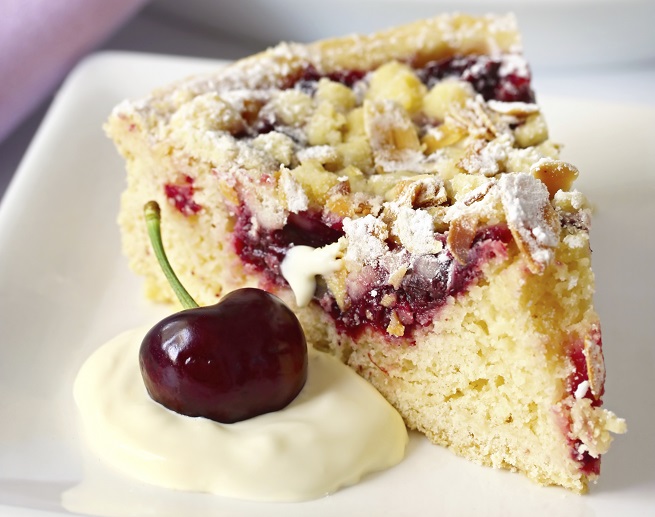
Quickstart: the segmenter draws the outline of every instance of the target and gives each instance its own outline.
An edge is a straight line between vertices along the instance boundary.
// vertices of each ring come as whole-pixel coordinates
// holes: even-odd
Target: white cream
[[[337,258],[340,253],[340,243],[335,243],[319,248],[300,245],[290,248],[280,266],[281,273],[289,284],[295,296],[297,305],[302,308],[312,300],[316,287],[316,276],[329,274],[339,269],[342,262]]]
[[[391,467],[403,459],[408,436],[401,417],[373,387],[333,357],[310,349],[308,379],[300,395],[285,409],[233,424],[221,424],[202,418],[191,418],[172,412],[150,399],[143,384],[138,365],[138,347],[148,329],[143,328],[123,333],[100,348],[83,365],[75,382],[74,395],[81,414],[88,443],[97,455],[123,473],[149,483],[179,490],[206,492],[243,499],[263,501],[298,501],[320,497],[357,482],[367,473]]]

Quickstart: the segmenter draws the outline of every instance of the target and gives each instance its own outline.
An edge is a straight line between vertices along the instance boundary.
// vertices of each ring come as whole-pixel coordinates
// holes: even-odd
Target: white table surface
[[[207,29],[200,29],[187,22],[173,19],[151,7],[145,9],[97,50],[125,50],[226,59],[235,59],[263,49],[266,45],[260,42],[232,38]],[[580,67],[576,69],[549,69],[533,68],[533,85],[538,95],[569,97],[620,103],[655,105],[655,59],[642,63],[608,67]],[[50,103],[49,98],[20,126],[6,139],[0,143],[0,195],[1,199]]]

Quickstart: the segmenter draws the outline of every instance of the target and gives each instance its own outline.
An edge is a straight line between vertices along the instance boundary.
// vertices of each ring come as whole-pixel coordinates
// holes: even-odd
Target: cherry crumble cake
[[[304,45],[283,44],[206,76],[192,78],[154,92],[147,98],[118,105],[105,128],[127,162],[128,181],[119,218],[125,251],[134,270],[145,277],[148,297],[159,300],[175,300],[149,246],[142,215],[143,204],[152,198],[162,205],[164,242],[174,268],[197,302],[209,305],[231,289],[255,284],[281,296],[298,314],[310,343],[336,355],[371,382],[400,411],[408,426],[426,434],[429,439],[481,464],[521,471],[538,483],[560,485],[583,493],[599,473],[601,455],[609,449],[611,432],[624,433],[625,422],[601,407],[605,377],[599,321],[592,304],[594,281],[590,267],[589,210],[584,196],[571,187],[579,171],[560,159],[535,100],[513,17],[443,16],[368,36],[354,36]]]

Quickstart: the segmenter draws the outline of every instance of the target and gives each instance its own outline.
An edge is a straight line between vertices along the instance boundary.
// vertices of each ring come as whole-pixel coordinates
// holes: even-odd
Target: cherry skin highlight
[[[232,423],[284,408],[295,398],[304,386],[307,375],[307,348],[302,328],[293,312],[278,298],[262,290],[247,287],[228,294],[217,305],[185,310],[167,317],[150,330],[143,341],[140,350],[140,366],[146,389],[153,400],[178,413],[193,417],[200,416],[224,423]]]

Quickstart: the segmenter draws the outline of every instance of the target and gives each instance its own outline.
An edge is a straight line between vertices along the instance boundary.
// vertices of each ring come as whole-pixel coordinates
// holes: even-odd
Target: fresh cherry
[[[159,206],[154,202],[148,202],[145,207],[147,226],[156,256],[180,301],[186,309],[162,320],[147,333],[140,348],[140,367],[145,386],[151,398],[171,410],[192,417],[200,416],[224,423],[232,423],[284,408],[295,398],[304,386],[307,375],[307,348],[303,331],[295,314],[278,298],[260,289],[246,288],[233,291],[213,306],[199,307],[180,283],[166,258],[161,241]]]

